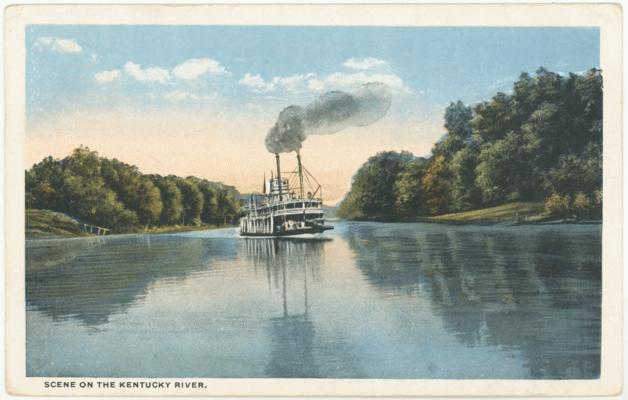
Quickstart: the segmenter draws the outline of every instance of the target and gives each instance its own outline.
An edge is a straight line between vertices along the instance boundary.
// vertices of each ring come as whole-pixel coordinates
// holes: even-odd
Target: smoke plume
[[[292,105],[281,111],[275,124],[269,131],[265,139],[265,143],[269,152],[277,154],[284,152],[299,151],[304,140],[310,135],[326,135],[335,133],[349,127],[370,125],[385,116],[391,105],[392,95],[390,88],[386,84],[379,82],[370,82],[351,92],[331,91],[320,96],[306,107]]]

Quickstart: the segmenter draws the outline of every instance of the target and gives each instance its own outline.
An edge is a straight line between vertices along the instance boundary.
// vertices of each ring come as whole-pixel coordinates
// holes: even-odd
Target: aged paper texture
[[[415,5],[58,5],[12,6],[5,9],[6,187],[6,377],[8,393],[21,395],[282,396],[345,396],[612,395],[622,390],[622,10],[618,4]]]

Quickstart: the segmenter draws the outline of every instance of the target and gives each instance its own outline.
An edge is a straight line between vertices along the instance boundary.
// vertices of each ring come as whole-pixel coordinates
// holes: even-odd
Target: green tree
[[[590,144],[580,155],[572,154],[565,154],[560,157],[556,166],[550,170],[545,179],[545,186],[546,192],[551,193],[574,195],[578,192],[582,192],[593,199],[595,192],[601,190],[603,177],[602,170],[602,153],[599,145]]]
[[[163,208],[163,205],[160,191],[149,178],[142,176],[136,190],[135,196],[136,206],[135,208],[139,219],[142,224],[149,226],[153,223],[158,222]]]
[[[26,171],[25,180],[26,206],[33,208],[45,208],[58,209],[59,190],[62,184],[62,166],[60,161],[56,160],[49,156],[33,166],[30,170]]]
[[[429,214],[441,214],[450,210],[451,202],[450,203],[451,180],[451,174],[447,166],[443,155],[438,155],[433,158],[427,168],[422,180],[422,188],[424,208]]]
[[[408,162],[398,176],[395,182],[394,188],[395,192],[395,213],[400,216],[407,217],[421,215],[423,212],[422,206],[423,202],[422,195],[422,180],[426,170],[428,160],[424,158],[417,158]]]
[[[95,152],[86,147],[81,146],[73,151],[71,155],[60,160],[47,157],[26,171],[25,183],[26,187],[26,206],[63,212],[84,222],[110,228],[116,231],[137,231],[141,226],[148,227],[155,224],[201,223],[200,217],[205,199],[196,182],[202,182],[214,192],[223,191],[223,200],[220,204],[213,200],[211,214],[219,217],[222,224],[225,220],[233,224],[239,214],[239,201],[237,191],[232,187],[191,177],[184,179],[175,176],[161,177],[157,175],[143,175],[136,166],[126,164],[115,159],[111,160],[101,157]]]
[[[462,211],[469,210],[478,206],[481,204],[481,194],[479,190],[475,185],[476,176],[475,171],[477,164],[477,154],[475,148],[471,147],[467,147],[455,153],[449,165],[449,169],[451,172],[451,207],[453,211]]]
[[[199,189],[197,184],[192,179],[180,179],[176,181],[183,197],[183,224],[188,224],[199,225],[201,221],[200,218],[203,207],[203,196]]]
[[[439,141],[435,145],[432,151],[434,156],[443,155],[446,159],[450,159],[455,153],[461,150],[470,143],[472,132],[472,127],[471,123],[473,114],[472,108],[466,106],[460,101],[452,103],[445,109],[445,122],[444,126],[447,131],[446,135]]]
[[[390,151],[378,153],[374,156],[369,158],[367,162],[360,168],[354,177],[351,190],[339,207],[340,216],[351,216],[356,219],[364,217],[391,220],[395,214],[395,184],[398,174],[402,171],[406,164],[415,157],[410,153],[406,152],[400,153]]]
[[[472,127],[474,134],[484,142],[493,142],[506,136],[507,133],[514,130],[518,124],[514,110],[513,98],[503,93],[497,93],[490,102],[482,102],[476,105],[474,109],[475,113],[472,122]]]
[[[483,202],[489,206],[522,199],[527,191],[525,184],[528,176],[531,172],[525,158],[524,142],[522,136],[510,131],[503,139],[490,144],[486,144],[481,148],[476,169],[476,176],[475,183],[481,193]]]
[[[183,206],[183,197],[181,192],[175,182],[175,177],[167,177],[165,178],[154,174],[151,178],[160,191],[162,199],[162,211],[160,217],[160,223],[164,225],[173,225],[181,223],[184,211]]]

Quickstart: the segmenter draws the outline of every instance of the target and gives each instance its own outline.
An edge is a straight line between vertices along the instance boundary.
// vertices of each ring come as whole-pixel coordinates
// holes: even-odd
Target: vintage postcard
[[[347,396],[494,395],[612,395],[622,391],[622,10],[618,4],[394,5],[12,6],[5,9],[7,302],[7,390],[12,394],[41,395]]]

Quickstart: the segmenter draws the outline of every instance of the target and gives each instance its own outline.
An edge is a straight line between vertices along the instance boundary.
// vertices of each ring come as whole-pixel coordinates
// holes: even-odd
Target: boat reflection
[[[264,372],[269,376],[283,378],[300,377],[322,377],[316,365],[314,355],[315,327],[309,316],[308,291],[308,275],[315,277],[321,264],[324,243],[328,240],[306,239],[242,239],[244,252],[257,270],[264,267],[270,292],[276,291],[281,293],[282,303],[281,315],[269,319],[269,327],[272,344],[271,359]],[[300,284],[301,290],[294,288],[288,292],[289,280],[292,285]],[[291,294],[293,301],[294,311],[290,312]]]

